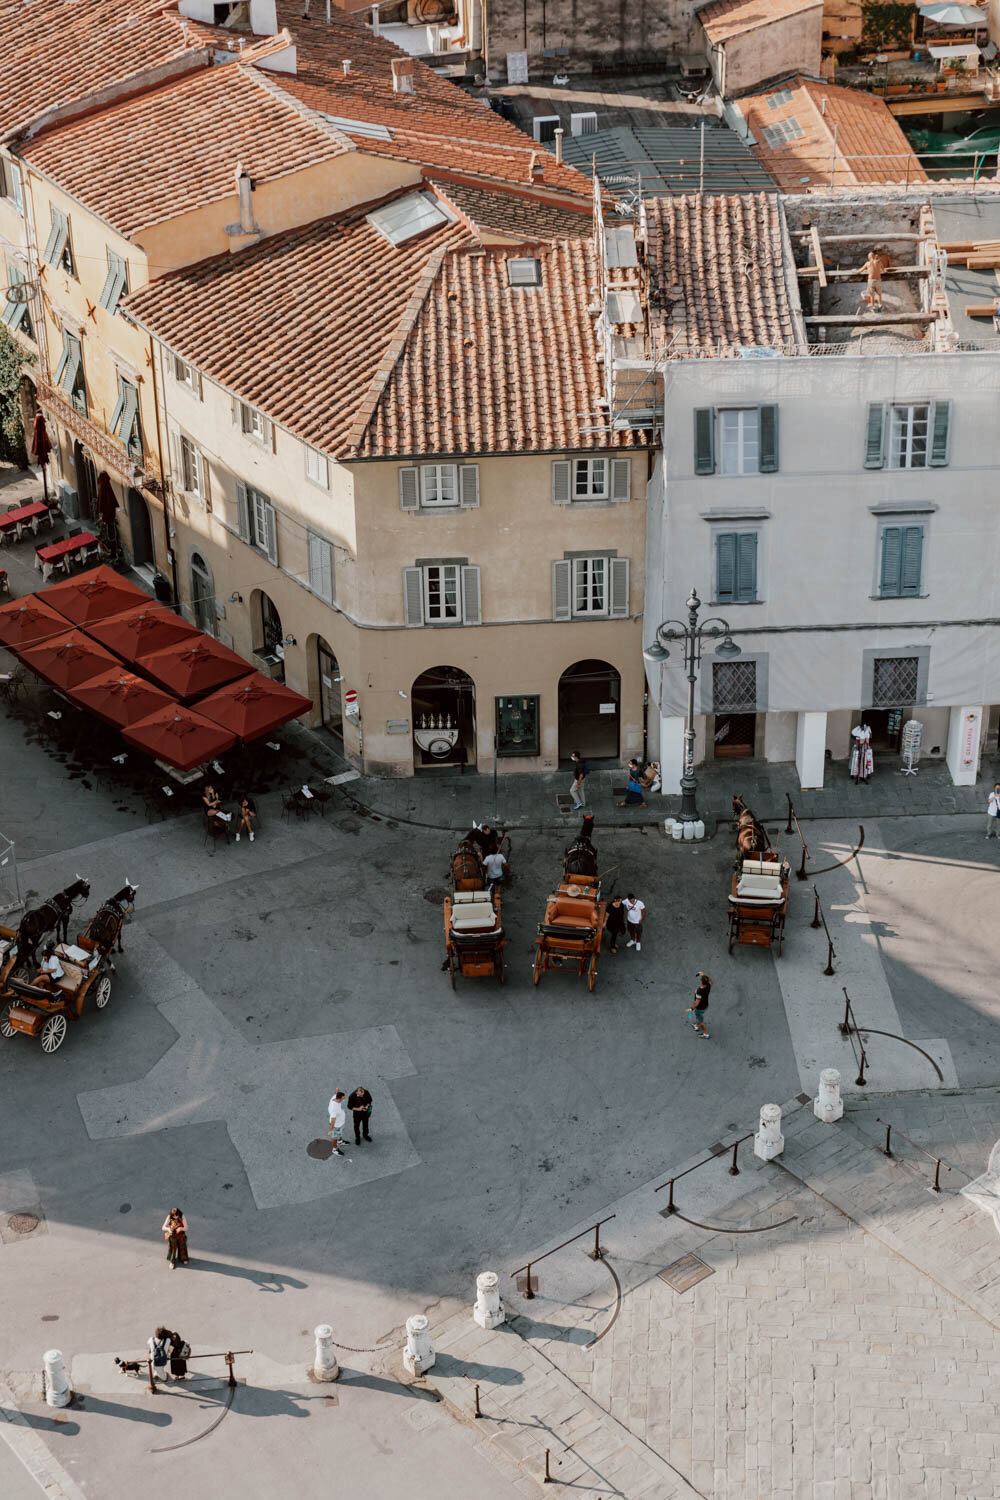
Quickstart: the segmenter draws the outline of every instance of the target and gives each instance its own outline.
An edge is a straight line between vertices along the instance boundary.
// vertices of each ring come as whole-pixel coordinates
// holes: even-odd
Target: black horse
[[[589,839],[580,837],[564,851],[563,872],[564,880],[574,877],[596,877],[598,872],[597,853]]]
[[[19,964],[35,962],[38,944],[47,933],[54,931],[58,941],[66,941],[74,901],[90,895],[90,881],[78,876],[73,883],[62,891],[58,892],[41,905],[25,912],[17,929],[17,943]]]
[[[116,948],[119,953],[123,952],[121,934],[126,917],[133,910],[137,887],[127,882],[124,887],[105,901],[92,918],[85,931],[80,936],[81,945],[88,946],[106,956]]]

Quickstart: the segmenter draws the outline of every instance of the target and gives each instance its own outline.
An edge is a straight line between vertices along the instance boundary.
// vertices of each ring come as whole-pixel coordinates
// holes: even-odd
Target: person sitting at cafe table
[[[206,820],[217,819],[221,813],[222,807],[221,801],[213,785],[207,784],[204,790],[202,799],[205,812]]]
[[[254,800],[245,793],[240,796],[238,807],[238,822],[235,837],[236,842],[239,842],[243,833],[247,833],[250,842],[254,842],[257,812]]]

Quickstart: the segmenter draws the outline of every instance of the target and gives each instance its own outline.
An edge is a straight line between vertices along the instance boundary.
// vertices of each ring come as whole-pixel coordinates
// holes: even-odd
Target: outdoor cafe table
[[[58,542],[36,550],[35,566],[42,570],[44,580],[48,579],[56,563],[60,558],[68,557],[99,545],[97,537],[89,531],[83,531],[77,535],[65,538]]]
[[[42,502],[35,502],[7,512],[0,514],[0,533],[6,534],[15,531],[20,535],[21,529],[33,521],[49,514],[48,507]]]

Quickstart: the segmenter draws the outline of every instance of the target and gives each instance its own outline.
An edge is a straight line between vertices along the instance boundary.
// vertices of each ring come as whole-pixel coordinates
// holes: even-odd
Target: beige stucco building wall
[[[823,17],[822,4],[791,16],[756,26],[752,29],[730,37],[715,48],[706,36],[705,45],[717,86],[724,98],[731,98],[757,87],[767,80],[795,73],[819,76],[821,62]]]

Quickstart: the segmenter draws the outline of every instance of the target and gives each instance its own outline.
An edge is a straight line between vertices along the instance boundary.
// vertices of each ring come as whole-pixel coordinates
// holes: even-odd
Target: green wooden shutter
[[[753,602],[757,596],[757,547],[758,537],[755,531],[736,534],[736,583],[735,602]]]
[[[571,500],[571,465],[569,461],[560,460],[552,462],[552,503],[557,504],[569,504]]]
[[[937,401],[932,404],[931,415],[931,431],[932,435],[930,459],[930,466],[946,466],[949,461],[950,431],[950,401]]]
[[[762,405],[758,410],[759,426],[759,472],[764,473],[777,472],[779,467],[778,456],[778,407],[774,405]]]
[[[110,313],[114,313],[127,282],[126,263],[116,252],[108,249],[108,269],[105,282],[100,299],[100,305]]]
[[[50,233],[43,254],[43,261],[48,264],[57,265],[65,249],[68,236],[68,222],[66,217],[60,209],[50,206],[51,224]]]
[[[737,533],[721,533],[716,535],[716,599],[720,602],[735,602],[736,593],[736,555]]]
[[[870,403],[868,410],[864,465],[868,469],[884,468],[885,459],[884,448],[884,438],[886,411],[884,403]]]
[[[568,560],[559,560],[552,563],[552,612],[554,620],[567,620],[571,618],[572,610],[572,562]]]
[[[113,412],[111,423],[111,431],[116,437],[120,437],[123,442],[127,442],[128,434],[120,435],[119,428],[124,414],[126,402],[126,387],[120,375],[118,381],[118,396],[116,405]]]
[[[715,408],[701,408],[694,411],[694,439],[695,461],[694,470],[697,475],[714,474],[716,465],[715,454]]]
[[[900,593],[904,595],[915,596],[921,593],[921,573],[923,528],[920,524],[902,527],[902,552]]]
[[[882,535],[882,552],[880,582],[880,594],[884,597],[897,597],[901,591],[902,535],[902,528],[898,526],[885,526]]]

